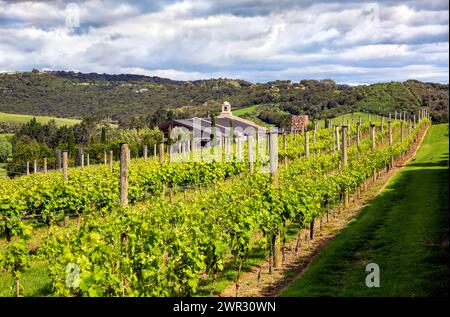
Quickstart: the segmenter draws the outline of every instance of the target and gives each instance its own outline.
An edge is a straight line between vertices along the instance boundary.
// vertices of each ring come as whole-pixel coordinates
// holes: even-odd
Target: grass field
[[[67,125],[72,126],[82,121],[77,119],[61,118],[41,116],[24,115],[18,114],[12,114],[0,112],[0,122],[10,123],[17,124],[23,124],[28,122],[34,117],[36,117],[37,122],[44,124],[53,119],[55,120],[57,127]]]
[[[280,296],[448,296],[449,267],[448,262],[448,157],[449,153],[448,132],[448,125],[437,125],[430,128],[416,156],[416,160],[408,163],[388,184],[384,191],[359,213],[357,217],[320,252],[303,275],[288,287]],[[366,288],[365,280],[367,273],[365,269],[367,263],[377,263],[380,269],[380,287]]]
[[[353,113],[345,114],[332,119],[331,120],[333,123],[333,125],[341,124],[342,122],[342,118],[344,118],[345,122],[346,124],[348,120],[353,120],[354,122],[355,123],[359,121],[359,117],[361,116],[362,121],[365,122],[369,120],[369,114],[360,112],[355,112]],[[325,120],[319,120],[318,124],[321,129],[325,126]],[[371,113],[370,118],[372,121],[376,120],[376,115],[372,114]],[[385,122],[387,123],[387,119]]]
[[[5,167],[6,163],[0,163],[0,179],[6,177],[7,175],[7,173]]]
[[[255,105],[253,106],[247,107],[235,110],[232,111],[233,115],[240,116],[241,116],[253,113],[256,111],[257,106]]]

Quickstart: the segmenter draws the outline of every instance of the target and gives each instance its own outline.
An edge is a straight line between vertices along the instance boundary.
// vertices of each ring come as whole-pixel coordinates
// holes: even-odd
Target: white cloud
[[[281,3],[230,0],[224,4],[202,0],[186,0],[149,8],[144,5],[111,1],[92,0],[79,3],[81,12],[80,20],[82,28],[74,31],[64,25],[65,4],[61,2],[23,2],[15,3],[0,1],[0,69],[28,70],[32,67],[115,73],[126,72],[181,79],[195,79],[215,77],[230,77],[258,81],[277,79],[300,79],[309,76],[320,76],[353,82],[380,81],[396,78],[407,79],[412,73],[417,77],[440,81],[448,81],[448,11],[441,8],[442,2],[430,2],[430,7],[414,2],[392,3],[388,2],[368,3],[320,3],[309,1],[298,2],[285,0]],[[403,71],[413,66],[414,72]]]

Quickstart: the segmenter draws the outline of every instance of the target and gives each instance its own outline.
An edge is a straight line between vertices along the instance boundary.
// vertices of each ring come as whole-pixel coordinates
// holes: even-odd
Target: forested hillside
[[[321,119],[355,111],[359,111],[384,114],[397,110],[412,113],[422,106],[428,106],[434,122],[448,122],[448,84],[427,83],[411,80],[402,83],[394,82],[356,86],[340,85],[331,80],[303,80],[299,82],[281,81],[254,84],[243,80],[225,79],[217,79],[190,81],[175,81],[162,78],[137,75],[127,75],[85,74],[70,72],[41,72],[35,71],[11,74],[0,74],[0,111],[14,113],[37,115],[50,115],[60,117],[75,117],[96,116],[102,119],[108,117],[113,120],[118,120],[123,126],[154,125],[170,117],[189,117],[194,115],[203,116],[220,110],[220,104],[227,99],[233,106],[233,110],[254,106],[245,116],[281,126],[290,114],[306,113],[316,119]]]

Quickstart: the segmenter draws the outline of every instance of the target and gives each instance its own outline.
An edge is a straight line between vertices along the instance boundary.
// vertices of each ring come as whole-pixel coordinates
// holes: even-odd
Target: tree
[[[67,142],[68,146],[69,155],[72,157],[75,157],[75,141],[74,132],[72,128],[69,128],[69,133]]]
[[[53,161],[54,159],[54,152],[47,145],[39,143],[34,139],[30,138],[29,136],[23,135],[16,142],[13,149],[11,162],[6,166],[7,171],[9,176],[15,176],[23,174],[26,170],[26,166],[27,162],[31,162],[35,159],[39,160],[45,155]],[[50,159],[49,162],[50,165]]]
[[[106,127],[102,127],[101,132],[101,138],[100,143],[102,144],[106,144],[107,142],[106,131]]]
[[[4,139],[0,140],[0,163],[5,163],[7,160],[12,154],[12,147],[11,143],[6,140],[2,140]]]
[[[84,145],[88,145],[90,141],[92,132],[94,129],[93,123],[85,120],[84,119],[81,123],[74,126],[73,129],[75,139],[75,143],[78,144]]]

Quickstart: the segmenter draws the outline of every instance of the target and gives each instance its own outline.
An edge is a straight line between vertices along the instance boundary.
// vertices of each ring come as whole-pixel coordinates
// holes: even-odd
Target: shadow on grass
[[[447,166],[447,160],[442,160],[438,162],[420,163],[410,163],[405,166],[423,167],[442,167]]]

